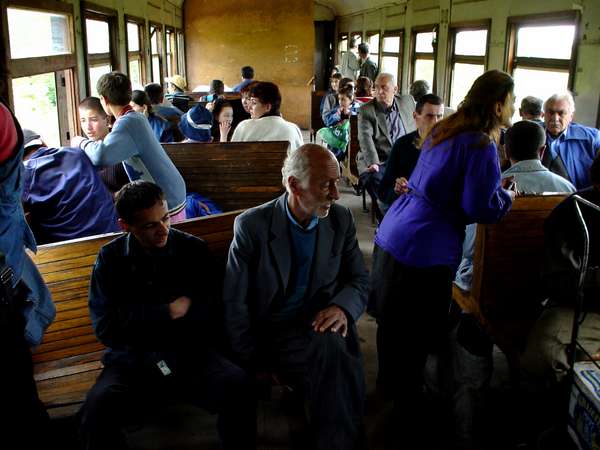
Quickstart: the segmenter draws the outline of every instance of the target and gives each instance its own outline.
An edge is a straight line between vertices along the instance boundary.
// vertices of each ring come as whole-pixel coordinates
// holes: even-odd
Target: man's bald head
[[[316,168],[328,165],[335,161],[337,167],[337,160],[331,151],[320,145],[314,144],[305,144],[294,150],[290,151],[284,162],[282,169],[282,183],[288,190],[289,186],[289,177],[292,176],[298,180],[305,188],[308,185],[311,174]]]
[[[375,96],[378,102],[388,108],[393,104],[395,94],[396,94],[398,89],[395,82],[395,76],[389,73],[382,73],[377,76],[375,83]]]

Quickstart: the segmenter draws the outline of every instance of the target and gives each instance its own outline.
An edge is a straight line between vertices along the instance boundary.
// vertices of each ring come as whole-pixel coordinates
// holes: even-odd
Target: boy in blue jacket
[[[82,148],[95,166],[108,166],[123,162],[130,181],[141,180],[153,182],[162,188],[165,193],[171,222],[177,222],[185,219],[186,186],[183,178],[156,138],[147,120],[141,113],[135,112],[129,104],[132,96],[131,82],[126,75],[118,72],[113,72],[102,75],[97,84],[97,90],[102,105],[106,113],[116,118],[112,131],[102,142],[76,137],[71,142],[72,146]]]

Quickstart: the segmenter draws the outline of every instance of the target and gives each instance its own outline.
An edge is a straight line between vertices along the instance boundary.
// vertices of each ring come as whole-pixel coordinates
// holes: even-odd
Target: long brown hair
[[[496,102],[504,103],[509,93],[513,93],[514,87],[514,79],[508,74],[498,70],[490,70],[477,78],[455,113],[436,124],[431,131],[432,147],[463,132],[478,131],[483,133],[498,143],[499,139],[501,122],[495,113]],[[488,144],[489,142],[482,142],[482,146]]]

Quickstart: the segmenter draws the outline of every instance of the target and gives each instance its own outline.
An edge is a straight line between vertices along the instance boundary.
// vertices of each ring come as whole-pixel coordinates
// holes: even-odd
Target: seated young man
[[[197,237],[170,228],[168,209],[163,192],[156,184],[137,180],[125,186],[115,197],[120,226],[128,233],[101,247],[91,276],[89,304],[92,323],[97,337],[108,348],[103,358],[104,368],[95,385],[90,391],[82,408],[80,433],[85,449],[127,449],[121,427],[144,408],[160,404],[160,400],[179,397],[219,414],[218,429],[224,450],[255,449],[254,401],[244,372],[215,352],[215,333],[211,286],[215,285],[211,268],[214,264],[205,242]]]
[[[572,183],[544,167],[541,162],[540,157],[545,147],[546,137],[544,130],[532,121],[526,120],[515,123],[505,134],[505,147],[512,166],[502,174],[503,179],[513,178],[517,192],[521,194],[540,194],[546,192],[571,193],[576,190]],[[470,290],[471,283],[476,224],[472,224],[467,227],[463,250],[463,258],[457,272],[455,282],[462,290]]]
[[[109,117],[106,113],[97,97],[87,97],[79,103],[79,114],[81,127],[84,134],[88,139],[95,141],[102,141],[110,133],[110,124]],[[122,162],[114,165],[102,168],[99,171],[100,176],[106,187],[113,193],[117,192],[119,189],[129,182],[129,181]]]
[[[134,111],[130,105],[132,94],[131,82],[126,75],[118,72],[111,72],[101,76],[97,84],[97,88],[102,105],[107,114],[114,116],[116,120],[111,133],[101,142],[88,140],[77,137],[73,138],[72,145],[78,146],[84,150],[95,166],[106,166],[123,162],[128,176],[131,181],[140,179],[154,182],[160,186],[165,193],[169,210],[169,214],[173,222],[185,220],[186,187],[183,178],[156,138],[146,118],[141,114]]]
[[[112,195],[104,185],[91,161],[81,150],[72,148],[48,148],[37,133],[24,129],[24,161],[22,202],[25,210],[28,214],[28,221],[38,243],[42,244],[119,231]]]

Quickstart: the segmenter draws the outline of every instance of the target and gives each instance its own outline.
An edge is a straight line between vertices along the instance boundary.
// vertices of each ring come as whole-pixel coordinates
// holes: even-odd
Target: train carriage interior
[[[217,215],[189,220],[172,226],[205,239],[219,264],[224,269],[237,214],[282,195],[281,166],[288,150],[287,139],[244,139],[235,139],[253,113],[245,107],[245,94],[233,89],[246,79],[239,70],[251,65],[254,80],[276,83],[281,95],[281,117],[299,128],[303,142],[335,146],[326,131],[335,129],[323,112],[323,101],[331,97],[331,83],[347,77],[348,64],[357,61],[349,82],[354,85],[369,60],[397,91],[397,98],[412,98],[410,120],[422,114],[412,86],[424,79],[425,93],[440,97],[445,108],[444,121],[462,108],[473,83],[487,71],[496,70],[509,74],[514,82],[512,124],[525,119],[522,100],[532,97],[540,99],[538,120],[541,126],[551,127],[541,113],[567,97],[547,102],[554,94],[572,93],[572,121],[594,135],[594,152],[600,150],[600,0],[0,0],[2,6],[0,95],[24,130],[31,130],[39,144],[50,148],[79,147],[84,137],[94,135],[89,121],[108,120],[84,115],[81,102],[90,97],[101,97],[99,80],[112,71],[124,73],[149,102],[145,115],[158,117],[176,136],[160,143],[187,185],[187,193],[206,195],[198,204],[208,212],[215,203]],[[454,284],[442,345],[430,352],[425,363],[419,412],[392,405],[378,395],[378,322],[365,310],[357,324],[366,388],[364,403],[364,447],[375,450],[396,448],[486,450],[588,450],[600,448],[600,370],[597,365],[592,407],[574,393],[577,375],[572,368],[556,385],[522,374],[519,363],[542,306],[541,269],[545,262],[544,221],[569,194],[543,191],[545,195],[516,197],[511,211],[496,224],[478,224],[472,259],[472,286],[466,290]],[[77,434],[83,400],[102,369],[103,346],[94,335],[88,304],[88,284],[98,250],[116,236],[97,233],[83,237],[47,240],[31,225],[39,245],[37,255],[29,252],[50,290],[58,313],[40,345],[32,348],[34,377],[50,419],[48,446],[68,450],[82,448]],[[335,132],[342,133],[338,203],[350,209],[355,220],[357,241],[368,271],[374,267],[374,239],[385,216],[396,206],[379,201],[365,183],[357,156],[364,154],[365,122],[361,108],[356,119],[350,111]],[[180,401],[158,403],[151,413],[133,417],[124,429],[129,449],[220,449],[217,415]],[[256,449],[311,449],[301,437],[307,430],[305,405],[289,405],[289,386],[273,381],[260,392],[257,410],[257,438]],[[427,323],[431,317],[398,314],[393,326],[416,330],[412,339],[393,348],[393,357],[401,371],[414,365],[412,348],[425,338],[413,321]],[[164,99],[150,98],[149,84],[177,93],[165,96],[180,110],[175,120],[157,112]],[[466,369],[458,369],[461,333],[473,333],[474,346],[493,350],[470,353]],[[212,142],[200,142],[186,135],[188,127],[212,133]],[[377,101],[381,79],[373,77],[364,103]],[[213,111],[208,122],[194,123],[193,112],[208,109]],[[578,191],[593,184],[589,180],[590,159],[582,182],[571,180]],[[232,119],[224,129],[217,106],[231,109]],[[499,153],[502,172],[515,163],[513,155]],[[589,411],[585,418],[573,419],[573,402]],[[411,305],[423,301],[418,292],[397,300]],[[403,113],[390,105],[383,126]],[[122,176],[129,182],[133,168],[124,163]],[[28,221],[40,213],[24,204]],[[403,423],[390,439],[390,422]],[[499,146],[514,137],[503,131]],[[418,416],[418,430],[405,426]],[[334,92],[334,107],[346,114]],[[457,331],[466,314],[471,324]],[[397,137],[414,130],[403,126]],[[555,137],[545,141],[547,153]],[[600,360],[599,345],[592,359]],[[597,317],[600,306],[590,306]],[[589,261],[600,261],[590,253]]]

